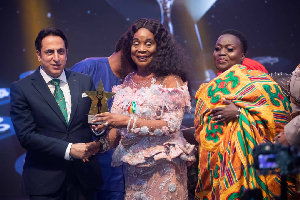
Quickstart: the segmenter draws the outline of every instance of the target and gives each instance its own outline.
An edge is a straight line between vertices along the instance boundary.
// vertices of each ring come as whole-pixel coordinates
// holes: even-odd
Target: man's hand
[[[274,139],[274,142],[279,143],[286,146],[289,145],[290,145],[287,140],[285,136],[284,132],[280,132]]]
[[[88,143],[87,144],[87,150],[93,155],[94,155],[99,152],[99,151],[101,144],[98,140],[95,140],[95,141]]]
[[[100,146],[100,142],[97,140],[94,141],[89,143],[86,143],[86,147],[87,151],[90,151],[88,152],[92,155],[94,155],[99,152]],[[89,162],[89,160],[90,159],[87,158],[83,159],[83,162]]]
[[[84,160],[89,158],[92,154],[88,151],[87,146],[85,143],[74,143],[76,144],[72,144],[70,152],[70,156],[71,156],[76,159],[80,159]]]

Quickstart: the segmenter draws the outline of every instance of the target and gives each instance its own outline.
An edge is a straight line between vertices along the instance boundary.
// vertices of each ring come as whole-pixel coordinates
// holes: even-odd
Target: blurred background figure
[[[293,71],[291,76],[288,76],[288,81],[282,81],[281,79],[282,87],[283,88],[285,88],[288,95],[290,99],[292,108],[292,120],[284,127],[284,131],[280,133],[276,136],[274,140],[284,145],[287,145],[296,146],[300,147],[300,94],[300,65],[298,65],[294,71]],[[280,77],[285,76],[281,73],[278,73]]]

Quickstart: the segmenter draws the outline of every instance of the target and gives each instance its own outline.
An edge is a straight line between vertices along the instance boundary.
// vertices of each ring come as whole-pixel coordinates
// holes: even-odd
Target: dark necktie
[[[61,110],[66,121],[68,124],[68,117],[66,105],[65,98],[63,93],[60,87],[60,79],[53,79],[49,82],[55,86],[55,89],[53,95],[55,98],[56,102],[57,102],[60,109]]]

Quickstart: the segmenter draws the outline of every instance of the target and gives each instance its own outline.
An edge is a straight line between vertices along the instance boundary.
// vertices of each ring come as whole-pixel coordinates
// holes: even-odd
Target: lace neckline
[[[138,72],[136,71],[134,72],[133,72],[130,74],[128,78],[129,78],[129,85],[131,85],[135,88],[149,87],[156,82],[156,78],[155,75],[142,81],[142,82],[137,83],[133,80],[133,76]]]

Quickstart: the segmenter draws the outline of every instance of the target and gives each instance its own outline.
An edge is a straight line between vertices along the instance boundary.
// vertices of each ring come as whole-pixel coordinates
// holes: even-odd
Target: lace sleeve
[[[184,111],[183,107],[182,109],[173,110],[168,112],[165,112],[164,115],[163,119],[159,120],[147,120],[137,117],[132,117],[130,121],[129,122],[129,126],[127,126],[127,131],[128,133],[132,133],[140,135],[153,135],[160,136],[164,134],[165,135],[173,133],[179,131],[183,116],[184,112]]]
[[[161,93],[156,97],[154,94],[154,103],[156,106],[151,105],[155,108],[151,109],[154,114],[154,119],[149,120],[139,116],[132,116],[128,122],[127,131],[128,133],[132,133],[140,135],[154,135],[158,136],[170,134],[179,131],[184,113],[186,107],[191,108],[189,92],[188,91],[187,83],[183,83],[179,77],[173,76],[169,76],[164,79],[160,85]]]

